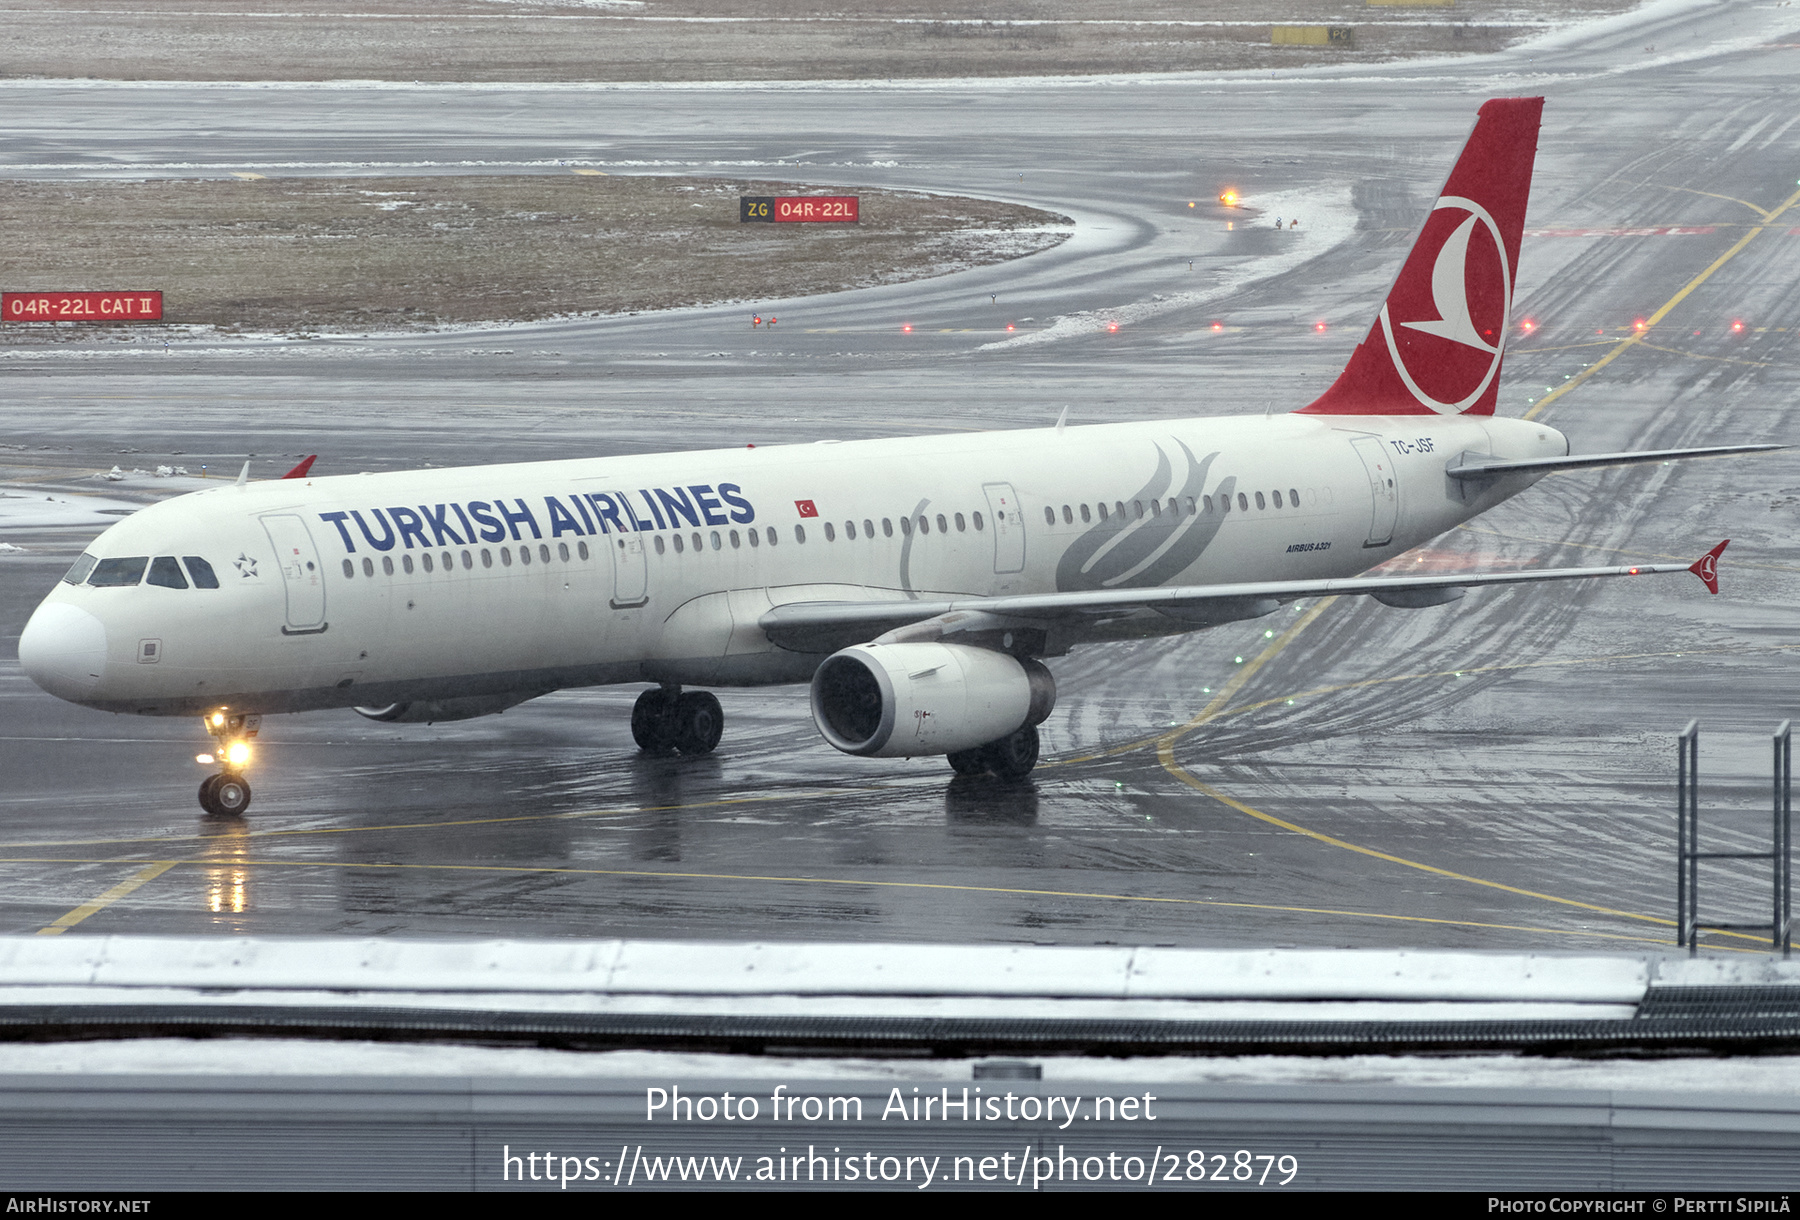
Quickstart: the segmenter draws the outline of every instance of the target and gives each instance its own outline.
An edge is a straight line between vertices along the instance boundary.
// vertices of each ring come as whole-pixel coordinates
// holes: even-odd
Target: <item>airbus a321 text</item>
[[[1392,607],[1440,606],[1474,586],[1679,572],[1680,564],[1374,578],[1357,574],[1484,512],[1552,471],[1772,448],[1748,445],[1575,457],[1554,428],[1494,415],[1542,103],[1538,98],[1489,100],[1368,335],[1324,396],[1290,415],[1175,420],[964,435],[557,461],[359,476],[297,477],[220,487],[147,507],[102,533],[30,618],[18,647],[25,672],[52,695],[112,713],[200,716],[218,742],[199,802],[215,815],[247,808],[250,743],[267,714],[350,707],[377,721],[438,721],[494,713],[561,687],[651,682],[634,707],[631,731],[643,750],[706,754],[720,741],[722,709],[704,688],[811,682],[811,713],[824,740],[845,753],[880,757],[944,755],[956,772],[1025,776],[1057,690],[1044,660],[1088,643],[1186,632],[1271,613],[1287,600],[1364,593]],[[1715,591],[1718,546],[1692,568]]]

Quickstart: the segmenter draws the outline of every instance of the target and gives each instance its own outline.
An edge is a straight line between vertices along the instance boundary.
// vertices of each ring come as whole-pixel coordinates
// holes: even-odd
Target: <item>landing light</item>
[[[226,751],[226,760],[233,766],[242,766],[249,761],[251,752],[247,742],[238,741],[231,744]]]
[[[1239,204],[1240,200],[1239,194],[1233,189],[1228,188],[1220,194],[1219,200],[1224,206],[1231,207],[1235,207]],[[1194,206],[1190,202],[1190,207]]]
[[[216,727],[222,726],[225,722],[225,717],[223,713],[215,712],[210,718],[211,724]]]
[[[205,765],[211,765],[217,761],[214,755],[209,753],[204,753],[196,755],[196,762]]]

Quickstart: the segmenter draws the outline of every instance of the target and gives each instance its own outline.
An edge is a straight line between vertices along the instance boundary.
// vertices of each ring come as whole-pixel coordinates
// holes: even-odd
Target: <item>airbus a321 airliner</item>
[[[217,743],[199,801],[211,814],[240,815],[251,801],[245,765],[264,714],[347,707],[378,721],[442,721],[495,713],[560,687],[651,682],[634,707],[631,730],[644,751],[709,753],[721,738],[721,705],[704,688],[811,682],[811,713],[824,740],[847,754],[881,757],[944,755],[956,772],[1022,777],[1032,769],[1056,685],[1043,660],[1085,643],[1181,633],[1268,614],[1292,598],[1363,593],[1396,608],[1442,605],[1481,585],[1678,572],[1681,564],[1373,578],[1356,575],[1489,509],[1552,471],[1776,447],[1746,446],[1575,456],[1555,429],[1494,414],[1543,99],[1489,100],[1370,331],[1324,396],[1290,415],[1177,420],[960,435],[557,461],[372,475],[240,481],[145,508],[100,535],[31,617],[18,646],[24,670],[47,692],[102,711],[200,716]],[[1715,591],[1718,547],[1691,568]]]

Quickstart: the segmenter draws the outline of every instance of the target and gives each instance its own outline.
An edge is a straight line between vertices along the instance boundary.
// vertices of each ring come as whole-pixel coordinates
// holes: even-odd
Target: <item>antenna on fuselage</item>
[[[1062,409],[1054,426],[1056,432],[1060,434],[1063,430],[1067,421],[1069,408],[1066,404]]]
[[[247,485],[248,476],[251,464],[249,460],[246,460],[236,481],[236,486],[241,488]]]

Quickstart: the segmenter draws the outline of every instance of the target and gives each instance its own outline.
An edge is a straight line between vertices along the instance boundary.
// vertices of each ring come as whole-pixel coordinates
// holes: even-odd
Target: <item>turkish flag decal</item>
[[[815,503],[811,500],[796,500],[795,505],[799,516],[803,518],[816,518],[819,514]]]

